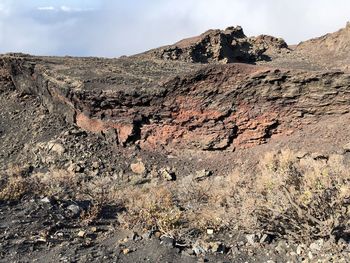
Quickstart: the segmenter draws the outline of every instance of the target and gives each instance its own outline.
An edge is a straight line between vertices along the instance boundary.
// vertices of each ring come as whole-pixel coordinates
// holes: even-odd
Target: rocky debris
[[[81,209],[78,205],[72,204],[68,206],[67,209],[73,218],[74,217],[78,217],[80,214],[82,210]]]
[[[132,252],[129,248],[126,248],[122,250],[123,254],[126,255]]]
[[[350,152],[350,143],[348,143],[344,145],[343,148],[344,152]]]
[[[207,232],[208,235],[213,235],[214,233],[214,229],[210,228],[208,228],[206,232]]]
[[[205,169],[197,171],[196,172],[194,178],[195,180],[199,181],[203,180],[208,177],[212,175],[212,172]]]
[[[137,161],[139,162],[133,163],[130,165],[130,169],[131,169],[133,173],[141,175],[145,173],[146,172],[146,168],[143,162],[141,161]]]
[[[246,237],[247,243],[250,245],[255,245],[256,243],[257,242],[258,242],[257,236],[254,234],[247,234]]]
[[[235,27],[229,27],[224,30],[210,30],[198,36],[183,40],[172,45],[150,51],[145,54],[166,60],[176,60],[199,63],[230,63],[237,62],[252,63],[263,60],[270,60],[269,53],[279,53],[283,50],[287,50],[288,46],[283,39],[277,38],[270,36],[263,35],[256,37],[247,37],[240,26]]]
[[[175,246],[175,239],[171,237],[167,236],[163,236],[159,239],[161,240],[160,243],[165,246],[172,248]]]
[[[80,230],[77,235],[78,237],[83,238],[86,236],[86,232],[82,230]]]
[[[14,87],[13,82],[12,82],[10,73],[6,68],[3,61],[0,61],[0,94],[7,91],[14,90]]]
[[[309,248],[311,253],[315,254],[321,251],[324,243],[324,240],[322,239],[320,239],[310,244]]]
[[[59,155],[60,157],[65,151],[65,149],[63,145],[59,143],[51,142],[49,142],[47,146],[49,152],[53,152]]]

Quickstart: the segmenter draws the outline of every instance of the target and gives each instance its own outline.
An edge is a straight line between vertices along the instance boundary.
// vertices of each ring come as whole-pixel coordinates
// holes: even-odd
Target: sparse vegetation
[[[315,160],[310,157],[299,159],[289,150],[285,150],[277,153],[269,153],[261,163],[261,175],[257,176],[256,185],[257,196],[256,201],[256,208],[255,212],[259,226],[267,232],[279,236],[310,241],[311,239],[324,238],[329,238],[333,235],[338,238],[345,234],[343,231],[349,229],[350,211],[349,207],[350,187],[350,174],[341,155],[331,155],[328,160]]]
[[[241,176],[238,172],[223,178],[218,177],[208,178],[202,181],[195,180],[193,176],[185,177],[177,184],[167,188],[148,188],[140,190],[129,191],[124,196],[127,208],[124,219],[129,219],[132,226],[139,224],[148,229],[154,227],[162,231],[184,235],[188,229],[199,229],[202,233],[208,228],[215,229],[216,232],[235,228],[248,232],[260,232],[279,237],[309,242],[321,238],[328,239],[333,237],[337,239],[345,235],[349,228],[350,212],[349,206],[350,190],[350,178],[349,171],[341,155],[331,155],[328,160],[316,160],[311,157],[297,159],[296,154],[288,150],[284,150],[279,152],[267,153],[260,163],[258,173],[254,176]],[[170,227],[163,227],[161,223],[163,218],[173,219]]]
[[[99,217],[104,206],[114,204],[125,207],[124,212],[118,216],[120,223],[129,228],[140,228],[144,230],[157,230],[168,235],[186,238],[186,233],[193,228],[204,234],[208,227],[216,232],[233,229],[249,232],[261,232],[275,236],[297,240],[310,241],[320,238],[328,239],[332,237],[339,238],[349,230],[350,214],[349,204],[350,192],[350,174],[342,155],[332,155],[328,159],[316,160],[310,157],[298,159],[294,153],[288,150],[277,152],[267,153],[260,163],[257,174],[243,176],[237,172],[225,177],[208,177],[199,181],[192,175],[179,179],[175,185],[165,182],[157,184],[130,185],[121,188],[117,177],[105,176],[97,176],[84,181],[81,176],[64,170],[53,170],[45,174],[41,173],[25,177],[21,171],[7,173],[7,177],[1,180],[2,188],[0,195],[1,200],[17,200],[28,194],[40,196],[52,196],[63,199],[91,200],[91,207],[81,215],[83,222],[90,223]]]

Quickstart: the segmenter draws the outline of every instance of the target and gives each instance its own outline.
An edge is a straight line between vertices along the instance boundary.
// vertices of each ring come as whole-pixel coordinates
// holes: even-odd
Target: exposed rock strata
[[[128,59],[120,60],[69,59],[6,56],[1,59],[10,72],[15,86],[20,91],[38,95],[44,104],[52,111],[62,112],[66,119],[89,131],[102,134],[111,142],[123,145],[136,144],[145,149],[176,148],[211,150],[233,149],[237,147],[245,147],[266,142],[274,134],[288,134],[305,123],[316,120],[319,115],[343,114],[349,112],[348,103],[350,96],[350,75],[339,72],[313,72],[285,71],[242,64],[204,66],[189,69],[191,73],[177,72],[166,79],[139,75],[146,82],[136,85],[114,81],[121,77],[117,65],[127,63],[129,68],[139,73],[149,66],[155,66],[153,61]],[[96,66],[101,63],[111,70],[106,73]],[[84,76],[97,76],[92,85],[90,79]],[[160,63],[159,70],[166,70],[166,66]],[[178,68],[184,68],[185,64],[178,64]]]

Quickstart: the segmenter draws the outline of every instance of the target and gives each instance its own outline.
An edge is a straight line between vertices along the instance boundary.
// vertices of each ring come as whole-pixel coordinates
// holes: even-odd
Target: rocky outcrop
[[[3,62],[3,61],[0,60],[0,94],[5,91],[6,91],[10,90],[14,88],[11,78],[11,76],[9,72],[6,68]]]
[[[189,62],[204,63],[231,63],[235,62],[254,63],[258,61],[267,61],[271,59],[271,54],[275,53],[279,53],[283,50],[287,50],[288,46],[283,39],[265,35],[261,35],[257,37],[247,37],[244,33],[242,28],[238,26],[239,27],[230,27],[224,30],[210,30],[196,37],[185,39],[172,45],[150,51],[146,53],[149,56],[167,60],[177,60]]]
[[[134,144],[144,149],[152,150],[165,148],[170,149],[231,150],[263,143],[278,134],[288,134],[310,122],[317,121],[318,116],[343,114],[349,112],[348,103],[350,99],[350,75],[339,72],[309,72],[281,70],[245,64],[215,65],[204,65],[195,67],[191,64],[183,64],[179,62],[163,63],[137,58],[116,60],[22,57],[8,56],[1,59],[10,73],[14,84],[19,91],[35,94],[41,98],[43,104],[51,111],[60,112],[69,122],[73,122],[85,130],[103,135],[109,142],[124,146]],[[167,78],[159,77],[164,75],[163,71],[168,73]],[[128,75],[120,69],[128,70]],[[153,71],[147,71],[151,67]]]

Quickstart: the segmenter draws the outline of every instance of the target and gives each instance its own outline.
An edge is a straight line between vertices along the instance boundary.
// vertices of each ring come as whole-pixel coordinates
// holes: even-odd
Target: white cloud
[[[62,5],[61,7],[60,5],[60,10],[64,12],[83,12],[92,11],[95,9],[91,8],[76,8],[68,6]]]
[[[92,11],[95,9],[91,8],[77,8],[69,6],[63,5],[58,7],[50,6],[45,6],[37,7],[37,10],[42,11],[53,11],[70,12],[83,12]]]
[[[41,7],[36,8],[41,11],[51,11],[55,10],[55,7],[51,6],[45,6]]]
[[[64,5],[60,7],[60,11],[61,10],[65,12],[71,12],[72,10],[72,8],[67,6],[64,6]]]

